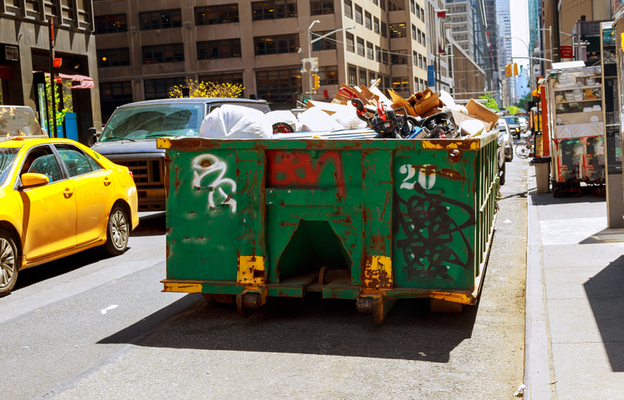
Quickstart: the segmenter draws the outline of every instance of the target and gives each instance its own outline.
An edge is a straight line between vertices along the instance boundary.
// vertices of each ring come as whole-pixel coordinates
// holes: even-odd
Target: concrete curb
[[[534,167],[529,167],[527,171],[527,183],[528,187],[527,204],[528,219],[527,232],[527,258],[525,344],[525,363],[524,382],[526,386],[523,398],[540,400],[545,399],[556,399],[556,394],[552,385],[552,355],[550,347],[550,335],[544,279],[543,261],[541,243],[541,237],[537,207],[534,203],[533,197],[536,193],[536,185]]]

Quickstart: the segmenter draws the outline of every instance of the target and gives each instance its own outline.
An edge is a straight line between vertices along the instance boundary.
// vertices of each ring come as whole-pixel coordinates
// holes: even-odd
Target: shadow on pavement
[[[166,232],[166,212],[160,212],[156,213],[139,213],[140,220],[139,224],[131,233],[131,237],[151,236],[164,235]]]
[[[155,314],[99,342],[104,343],[132,343],[140,346],[214,350],[291,353],[414,360],[444,363],[449,362],[450,352],[465,340],[471,338],[478,306],[464,307],[463,314],[438,314],[429,312],[427,300],[398,300],[382,324],[375,325],[370,314],[356,313],[354,301],[321,298],[320,294],[312,293],[302,299],[292,298],[270,298],[262,308],[247,318],[240,317],[232,304],[206,304],[199,295],[189,295]],[[137,334],[148,331],[152,327],[157,328],[147,336],[133,340]],[[189,310],[176,314],[169,309],[181,310],[189,306],[191,301],[197,302]],[[177,315],[167,321],[163,320],[164,315]],[[156,326],[158,320],[162,321],[160,326]]]
[[[589,301],[605,347],[613,372],[624,372],[624,295],[622,291],[624,284],[624,255],[620,257],[611,263],[599,273],[585,283],[584,288]]]
[[[530,193],[533,197],[533,201],[535,205],[540,206],[555,204],[589,203],[593,203],[606,202],[604,195],[601,196],[592,194],[593,189],[583,188],[583,195],[580,197],[568,197],[556,198],[553,196],[552,191],[548,193],[537,193],[535,190]]]

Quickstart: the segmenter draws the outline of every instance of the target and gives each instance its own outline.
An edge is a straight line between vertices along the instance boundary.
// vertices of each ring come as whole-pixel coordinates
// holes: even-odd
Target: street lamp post
[[[312,34],[311,29],[313,25],[321,22],[318,20],[314,20],[311,24],[308,29],[308,58],[312,60],[312,44],[324,38],[329,36],[334,33],[345,30],[356,29],[356,26],[347,27],[336,29],[328,33],[318,37],[312,40]],[[312,97],[312,80],[313,70],[308,71],[309,78],[309,82],[310,100]],[[313,67],[318,68],[316,65]]]
[[[532,59],[529,59],[529,65],[530,71],[529,69],[530,77],[530,84],[529,88],[531,93],[533,92],[533,68]],[[531,57],[530,50],[528,45],[525,41],[520,38],[516,37],[505,37],[506,40],[516,39],[520,41],[525,45],[527,49],[528,57]]]

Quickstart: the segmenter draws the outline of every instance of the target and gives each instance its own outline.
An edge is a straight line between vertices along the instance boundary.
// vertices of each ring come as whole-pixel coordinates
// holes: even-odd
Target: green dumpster
[[[433,304],[450,306],[455,309],[476,303],[492,240],[498,188],[496,130],[474,138],[426,140],[220,140],[197,138],[158,139],[158,147],[166,149],[167,227],[167,275],[163,282],[165,292],[203,293],[208,300],[236,301],[240,313],[259,307],[272,296],[303,297],[309,292],[321,292],[323,298],[355,299],[358,311],[372,313],[376,322],[380,322],[398,298],[430,298]]]

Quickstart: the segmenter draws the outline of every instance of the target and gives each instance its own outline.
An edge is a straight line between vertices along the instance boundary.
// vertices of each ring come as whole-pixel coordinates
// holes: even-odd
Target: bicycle
[[[533,141],[531,136],[530,136],[516,144],[515,151],[516,155],[522,159],[525,159],[529,157],[533,150]]]

